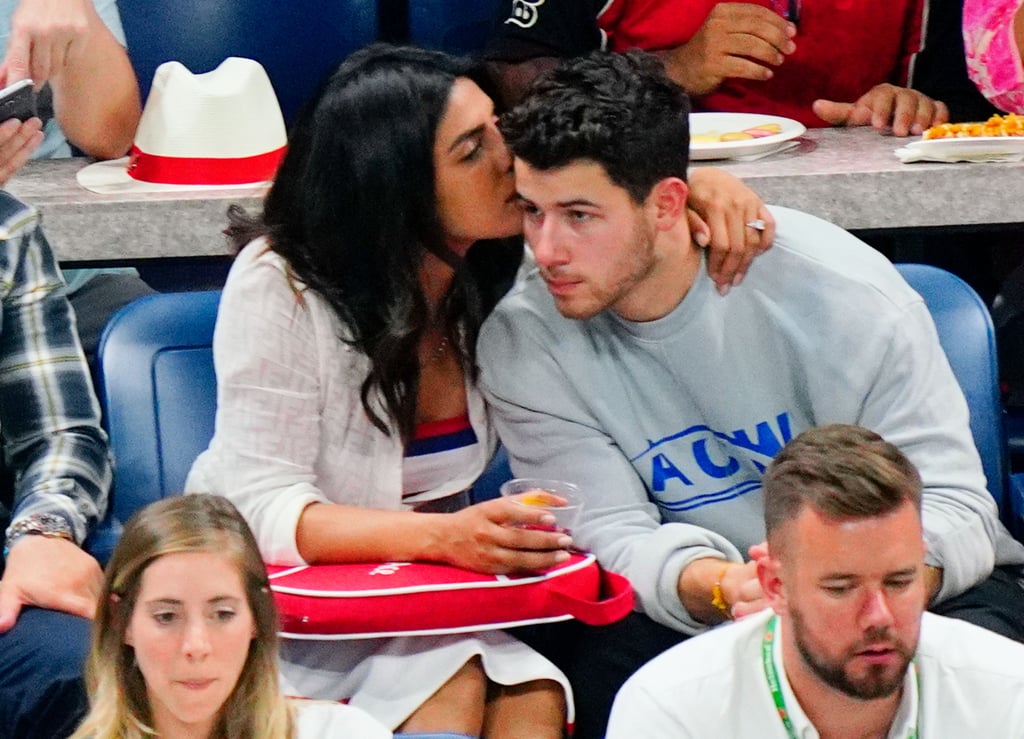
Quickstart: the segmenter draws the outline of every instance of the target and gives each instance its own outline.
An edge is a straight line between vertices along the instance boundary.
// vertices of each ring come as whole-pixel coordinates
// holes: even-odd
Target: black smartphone
[[[15,118],[23,122],[37,115],[36,100],[36,93],[33,88],[34,82],[28,78],[10,85],[0,91],[0,122]]]

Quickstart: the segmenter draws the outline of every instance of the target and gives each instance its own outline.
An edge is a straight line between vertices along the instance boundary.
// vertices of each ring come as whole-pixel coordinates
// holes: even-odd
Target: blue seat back
[[[500,497],[500,487],[504,482],[513,478],[507,453],[504,447],[500,443],[488,465],[480,476],[474,483],[471,490],[471,499],[473,504]]]
[[[216,407],[216,380],[213,367],[212,342],[220,291],[154,294],[128,304],[111,319],[101,337],[98,352],[100,398],[115,464],[113,514],[123,522],[138,508],[167,496],[183,492],[184,481],[195,458],[205,449],[213,435]]]
[[[416,44],[457,54],[468,54],[476,52],[483,48],[490,34],[498,0],[461,0],[457,2],[450,0],[409,0],[408,13],[409,41]]]
[[[1007,496],[1008,458],[1003,420],[1003,409],[999,391],[999,379],[994,327],[987,307],[974,290],[957,276],[933,266],[916,264],[896,264],[897,268],[909,284],[923,297],[936,325],[940,342],[966,398],[970,413],[971,430],[982,461],[989,489],[1005,518],[1008,510]]]
[[[265,67],[277,94],[286,122],[290,124],[300,108],[313,94],[324,77],[351,52],[378,37],[377,0],[332,0],[326,3],[302,0],[120,0],[118,4],[131,59],[145,100],[156,68],[163,62],[174,60],[181,62],[194,73],[204,73],[213,69],[229,56],[254,58]]]

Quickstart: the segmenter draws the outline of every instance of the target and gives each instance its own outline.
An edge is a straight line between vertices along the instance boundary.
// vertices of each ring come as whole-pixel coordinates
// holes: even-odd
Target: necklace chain
[[[430,362],[435,363],[439,362],[443,358],[448,346],[448,337],[443,337],[438,343],[432,352],[430,359]]]

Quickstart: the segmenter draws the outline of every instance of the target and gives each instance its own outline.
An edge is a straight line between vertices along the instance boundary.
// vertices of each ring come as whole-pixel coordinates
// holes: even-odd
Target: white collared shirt
[[[776,635],[772,647],[772,657],[779,680],[781,692],[794,729],[799,739],[819,739],[819,733],[804,712],[790,685],[783,662],[781,634],[784,627],[780,620],[776,627]],[[904,678],[901,700],[892,725],[887,735],[888,739],[907,739],[912,736],[916,725],[919,698],[917,680],[915,675],[916,669],[913,665]],[[762,616],[760,620],[762,624],[767,624],[767,618]],[[764,625],[760,632],[764,633]]]
[[[641,668],[619,691],[612,712],[606,739],[787,739],[787,732],[778,715],[767,684],[760,649],[770,610],[733,624],[725,625],[673,647]],[[919,739],[962,739],[966,737],[999,737],[1005,739],[1024,738],[1024,646],[968,623],[924,613],[916,660],[921,692],[911,677],[905,685],[903,699],[888,737],[906,737],[913,726],[919,700],[921,704]],[[817,739],[818,734],[800,707],[786,679],[777,644],[774,656],[793,725],[800,739]]]

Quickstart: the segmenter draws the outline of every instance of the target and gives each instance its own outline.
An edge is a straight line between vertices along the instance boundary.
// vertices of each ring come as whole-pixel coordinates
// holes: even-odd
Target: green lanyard
[[[778,714],[785,728],[790,739],[799,739],[789,715],[781,689],[779,677],[772,654],[776,633],[778,618],[776,614],[767,622],[762,642],[762,658],[766,679]],[[921,700],[920,685],[915,663],[911,662],[910,667],[913,673],[918,690],[918,715],[914,727],[905,739],[917,739]]]

